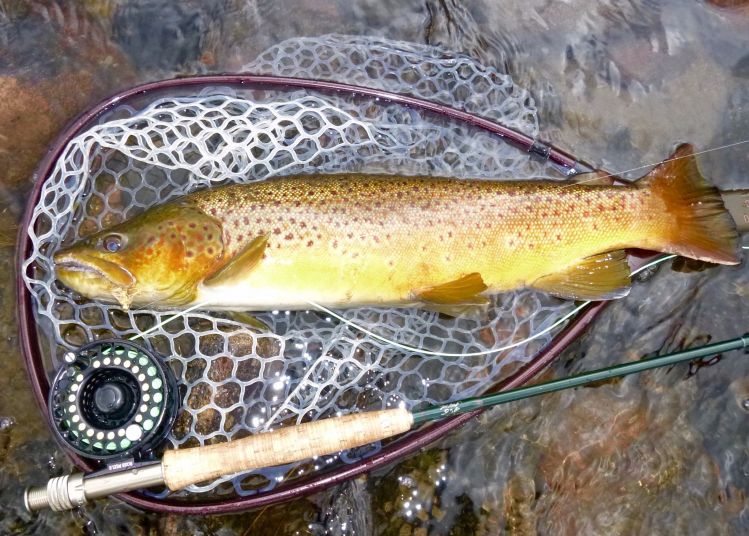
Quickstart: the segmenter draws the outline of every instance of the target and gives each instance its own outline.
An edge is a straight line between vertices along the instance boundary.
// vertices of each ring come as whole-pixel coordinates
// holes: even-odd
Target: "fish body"
[[[630,247],[673,253],[727,265],[738,262],[736,229],[717,192],[701,178],[689,146],[682,146],[673,157],[636,184],[625,186],[534,181],[496,181],[366,175],[293,176],[203,190],[151,210],[131,220],[101,232],[55,255],[59,280],[87,296],[128,305],[165,307],[201,304],[210,309],[263,310],[308,308],[310,302],[337,307],[372,305],[425,305],[444,310],[481,305],[489,294],[531,286],[566,298],[607,299],[623,296],[628,290],[629,272],[623,250]]]

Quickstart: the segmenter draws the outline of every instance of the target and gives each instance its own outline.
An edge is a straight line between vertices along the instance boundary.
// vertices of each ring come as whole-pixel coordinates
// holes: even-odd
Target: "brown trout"
[[[718,192],[700,176],[691,146],[683,145],[667,160],[633,185],[621,186],[577,182],[497,181],[363,175],[296,176],[202,190],[149,210],[135,218],[88,237],[55,255],[57,277],[66,285],[87,297],[130,306],[179,307],[201,304],[207,309],[258,310],[309,308],[311,302],[334,307],[373,305],[423,306],[457,314],[465,308],[485,303],[488,295],[527,286],[569,299],[613,299],[627,294],[631,275],[623,249],[636,248],[672,253],[720,264],[738,264],[738,235]]]

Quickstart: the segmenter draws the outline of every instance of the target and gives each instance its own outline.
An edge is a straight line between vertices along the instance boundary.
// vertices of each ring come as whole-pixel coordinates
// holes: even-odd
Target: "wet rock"
[[[436,516],[440,518],[444,516],[443,510],[453,505],[443,505],[439,496],[439,490],[442,475],[446,467],[446,452],[438,449],[431,449],[407,460],[380,480],[372,491],[374,501],[373,508],[373,522],[377,533],[389,535],[414,534],[428,530],[430,524],[429,520]]]
[[[33,171],[53,137],[67,121],[87,107],[123,85],[127,85],[134,80],[131,64],[110,41],[100,26],[72,2],[63,3],[32,1],[24,4],[14,4],[7,14],[9,24],[0,27],[0,42],[5,41],[0,57],[0,166],[3,171],[3,185],[14,185],[31,182]]]
[[[205,50],[207,42],[221,35],[222,22],[219,4],[208,4],[191,0],[175,3],[164,0],[150,0],[146,2],[134,1],[119,3],[113,17],[113,38],[128,54],[134,63],[145,69],[163,69],[171,71],[196,71],[200,63],[215,64],[215,58],[212,52]],[[153,54],[153,50],[159,50],[160,54]]]

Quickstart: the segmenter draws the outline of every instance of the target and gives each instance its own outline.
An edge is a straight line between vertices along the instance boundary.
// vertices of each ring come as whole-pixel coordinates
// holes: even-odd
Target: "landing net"
[[[55,371],[65,351],[97,338],[140,336],[180,311],[130,310],[82,299],[55,281],[52,255],[60,248],[84,236],[128,219],[148,208],[204,187],[255,181],[284,174],[353,171],[484,178],[562,177],[551,166],[536,161],[481,129],[400,106],[342,94],[208,87],[197,93],[163,95],[140,106],[118,106],[69,143],[44,186],[28,230],[34,249],[24,265],[25,283],[31,293],[48,372]],[[149,332],[143,342],[166,358],[178,378],[183,407],[168,441],[177,448],[233,440],[264,430],[341,413],[379,409],[399,405],[412,408],[478,395],[507,374],[509,364],[527,362],[550,341],[553,331],[505,352],[465,358],[426,357],[398,349],[311,308],[307,311],[273,311],[257,315],[271,330],[263,334],[247,325],[242,316],[194,310]],[[482,115],[535,137],[539,130],[533,100],[506,76],[469,59],[436,48],[346,36],[292,39],[265,52],[245,70],[255,73],[335,80],[426,98]],[[516,343],[548,327],[571,309],[573,305],[528,290],[495,297],[484,317],[455,319],[420,310],[367,308],[339,312],[348,319],[384,337],[433,352],[475,353]],[[379,450],[379,443],[323,459],[223,478],[187,491],[247,495],[269,490],[286,480],[361,459]]]

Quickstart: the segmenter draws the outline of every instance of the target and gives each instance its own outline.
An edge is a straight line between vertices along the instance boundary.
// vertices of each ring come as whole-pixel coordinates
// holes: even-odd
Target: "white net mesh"
[[[304,172],[358,171],[481,177],[522,177],[559,176],[551,167],[534,161],[484,131],[411,109],[350,96],[211,87],[190,96],[173,95],[117,108],[70,142],[43,188],[28,231],[34,250],[25,263],[26,283],[35,303],[38,328],[49,371],[56,369],[63,351],[99,337],[133,337],[171,317],[178,311],[130,310],[92,302],[70,293],[55,281],[51,255],[64,244],[131,217],[149,207],[208,185],[259,180],[274,175]],[[227,441],[272,427],[342,412],[371,410],[404,403],[408,408],[476,395],[497,381],[505,364],[527,361],[550,340],[551,333],[505,352],[467,358],[424,357],[399,350],[320,313],[275,311],[258,315],[272,330],[261,334],[246,325],[241,316],[198,311],[177,317],[147,335],[144,342],[166,358],[178,377],[183,406],[169,440],[176,447]],[[470,90],[470,96],[456,102],[534,134],[537,129],[535,111],[527,95],[497,72],[431,48],[374,42],[368,50],[364,40],[344,41],[335,54],[340,60],[332,71],[355,83],[404,92],[417,88],[420,96],[451,102],[456,77]],[[342,314],[366,328],[404,344],[439,352],[466,353],[498,348],[546,328],[570,309],[572,305],[528,291],[496,296],[485,317],[454,319],[419,310],[370,308],[346,311]],[[373,445],[339,456],[223,478],[189,491],[246,495],[270,489],[281,481],[375,453],[381,446]],[[333,37],[316,40],[293,40],[262,54],[254,69],[277,74],[324,77],[323,65],[330,65]],[[409,66],[398,70],[391,64],[399,58]]]

